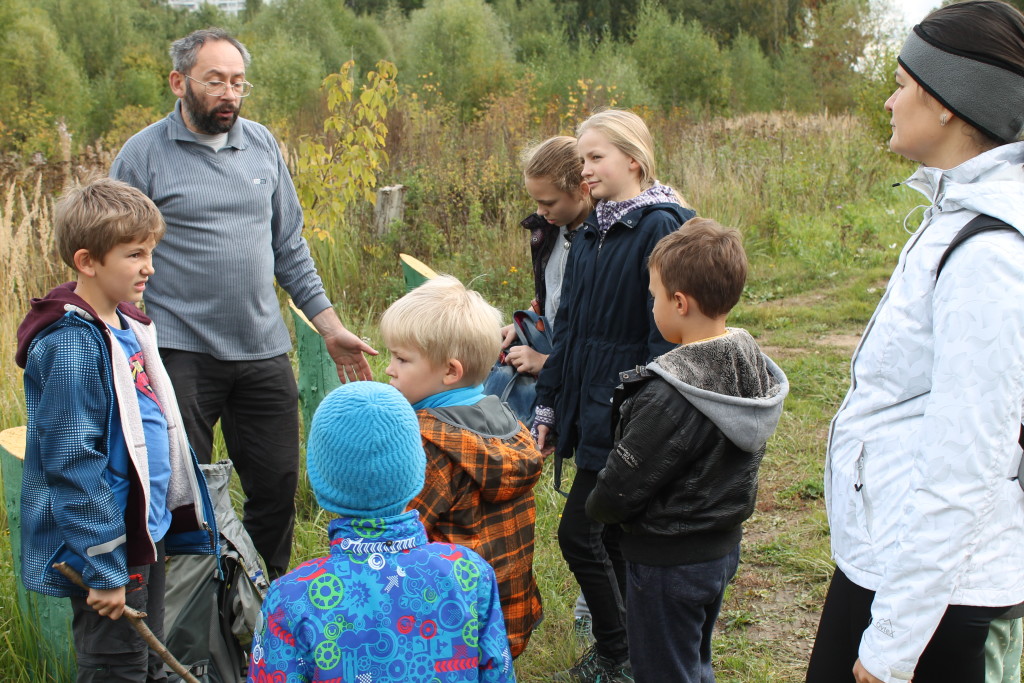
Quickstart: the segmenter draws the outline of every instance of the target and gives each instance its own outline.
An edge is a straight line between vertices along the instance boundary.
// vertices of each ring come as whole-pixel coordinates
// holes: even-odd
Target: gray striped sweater
[[[226,146],[217,152],[204,145],[183,125],[180,100],[171,114],[129,138],[112,165],[109,174],[140,189],[156,203],[167,224],[166,235],[154,252],[154,270],[145,295],[146,311],[160,329],[160,347],[210,354],[221,360],[253,360],[269,358],[288,351],[292,344],[281,315],[274,284],[275,278],[309,319],[331,305],[302,234],[303,216],[291,179],[273,135],[261,124],[239,117],[228,135]]]

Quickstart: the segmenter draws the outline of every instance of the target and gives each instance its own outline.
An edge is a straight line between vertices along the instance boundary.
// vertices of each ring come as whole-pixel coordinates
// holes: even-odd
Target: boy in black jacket
[[[695,218],[659,241],[648,260],[656,326],[667,341],[680,345],[648,365],[620,374],[623,381],[615,400],[621,404],[615,446],[586,503],[587,514],[598,522],[622,525],[621,549],[627,561],[627,625],[632,669],[636,682],[668,681],[700,683],[714,680],[711,664],[711,635],[726,589],[738,566],[742,522],[753,513],[757,489],[757,473],[767,440],[776,427],[788,389],[786,375],[761,350],[746,330],[726,327],[726,315],[741,297],[748,265],[738,232],[704,218]]]

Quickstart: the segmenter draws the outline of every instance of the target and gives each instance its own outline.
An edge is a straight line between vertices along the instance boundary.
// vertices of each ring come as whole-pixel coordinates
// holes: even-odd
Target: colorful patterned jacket
[[[248,679],[252,683],[274,683],[288,681],[403,683],[515,682],[493,571],[477,554],[462,547],[429,542],[415,511],[392,517],[373,519],[338,518],[329,524],[330,555],[307,562],[273,582],[262,607],[261,618],[254,635]]]
[[[543,617],[541,599],[532,571],[536,509],[533,491],[543,469],[543,457],[536,449],[528,431],[495,396],[487,396],[475,405],[417,410],[427,459],[427,474],[424,489],[410,504],[410,509],[418,510],[431,540],[462,545],[474,550],[490,563],[497,577],[512,656],[516,657],[525,649],[532,631]]]

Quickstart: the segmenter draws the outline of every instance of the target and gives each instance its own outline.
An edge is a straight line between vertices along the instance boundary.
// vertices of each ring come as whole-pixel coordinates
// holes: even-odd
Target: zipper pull
[[[861,491],[863,487],[862,481],[863,459],[863,453],[861,453],[858,458],[856,462],[856,467],[857,473],[856,480],[854,484],[854,490],[857,492]]]
[[[203,530],[207,533],[210,543],[210,547],[215,550],[215,554],[220,555],[220,549],[218,539],[215,538],[212,528],[210,524],[204,521],[202,525]]]

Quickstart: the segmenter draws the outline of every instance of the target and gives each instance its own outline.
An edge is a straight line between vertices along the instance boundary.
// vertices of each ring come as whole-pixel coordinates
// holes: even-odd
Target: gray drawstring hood
[[[726,336],[680,346],[657,358],[646,367],[670,384],[698,410],[716,425],[731,442],[744,451],[755,452],[761,449],[777,426],[789,387],[788,379],[780,368],[762,352],[753,338],[745,330],[729,327]]]

